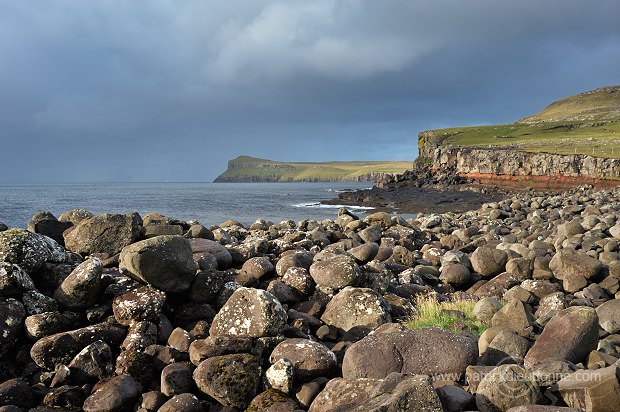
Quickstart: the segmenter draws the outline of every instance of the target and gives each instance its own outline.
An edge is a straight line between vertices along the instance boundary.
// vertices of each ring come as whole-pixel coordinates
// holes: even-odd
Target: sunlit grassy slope
[[[230,161],[228,170],[219,176],[215,181],[339,181],[354,180],[360,176],[375,172],[390,173],[401,173],[408,169],[411,169],[412,163],[403,161],[359,161],[343,162],[339,161],[318,163],[308,162],[280,162],[246,156],[241,156]]]
[[[435,135],[447,137],[447,143],[464,146],[515,145],[520,150],[561,154],[581,154],[599,157],[620,158],[620,86],[611,86],[565,98],[553,103],[536,115],[524,118],[513,124],[442,129],[434,131]]]

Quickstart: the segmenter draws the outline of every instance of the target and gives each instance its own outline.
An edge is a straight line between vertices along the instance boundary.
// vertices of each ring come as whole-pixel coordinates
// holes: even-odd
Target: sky
[[[272,0],[149,0],[0,0],[0,183],[210,181],[226,169],[227,161],[241,154],[281,161],[373,160],[413,160],[417,155],[417,135],[420,131],[444,127],[508,123],[536,112],[559,98],[608,85],[620,84],[620,2],[616,0]]]

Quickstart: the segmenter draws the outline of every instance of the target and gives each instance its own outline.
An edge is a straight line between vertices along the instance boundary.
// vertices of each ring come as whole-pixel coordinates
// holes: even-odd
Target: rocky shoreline
[[[342,208],[335,220],[272,223],[258,220],[248,227],[231,220],[210,228],[156,214],[92,214],[76,208],[57,218],[46,212],[36,214],[26,229],[10,229],[0,223],[0,412],[70,410],[101,411],[476,411],[494,412],[617,411],[620,398],[620,188],[600,190],[580,188],[558,194],[519,192],[488,200],[477,209],[457,214],[451,203],[449,213],[426,213],[407,220],[380,211],[361,219]],[[489,326],[479,337],[465,320],[453,331],[430,327],[410,329],[404,324],[416,310],[416,297],[431,295],[438,300],[474,300],[474,316]]]

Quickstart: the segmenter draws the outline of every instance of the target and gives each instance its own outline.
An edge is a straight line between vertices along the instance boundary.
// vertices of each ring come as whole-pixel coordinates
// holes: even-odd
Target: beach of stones
[[[240,223],[233,220],[208,228],[195,221],[183,221],[153,213],[141,216],[137,213],[95,215],[77,208],[56,217],[48,212],[37,213],[24,229],[10,229],[0,223],[0,412],[64,410],[107,411],[505,411],[517,412],[620,411],[620,188],[598,191],[585,187],[547,196],[524,193],[464,213],[424,214],[408,219],[377,212],[361,219],[343,208],[333,220]],[[441,301],[474,300],[473,316],[489,325],[479,338],[464,316],[452,332],[435,327],[407,328],[421,295]]]

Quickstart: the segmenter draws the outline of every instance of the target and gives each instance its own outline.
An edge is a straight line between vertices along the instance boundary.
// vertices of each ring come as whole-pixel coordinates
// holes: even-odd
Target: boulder
[[[54,297],[60,304],[69,309],[84,309],[94,305],[97,301],[101,291],[101,278],[103,270],[103,265],[100,259],[92,258],[83,262],[75,269],[71,273],[61,284],[54,293]]]
[[[230,268],[232,264],[232,257],[229,251],[221,244],[213,240],[202,238],[189,238],[192,254],[198,257],[205,254],[213,255],[217,259],[218,269],[223,270]]]
[[[294,382],[294,367],[292,362],[285,358],[280,358],[267,369],[265,375],[268,385],[272,388],[285,393],[289,393],[292,391]]]
[[[481,412],[491,412],[506,411],[511,408],[517,406],[535,404],[540,396],[540,391],[535,378],[532,373],[517,365],[501,365],[486,374],[480,382],[476,391],[476,404]]]
[[[19,338],[22,326],[26,314],[23,304],[17,300],[10,298],[0,298],[0,358],[1,358],[12,350]]]
[[[21,378],[15,378],[13,379],[9,379],[4,382],[0,383],[0,407],[12,405],[19,408],[20,411],[29,409],[34,404],[34,394],[28,383]]]
[[[243,409],[247,407],[257,392],[261,376],[261,369],[259,361],[255,356],[248,354],[232,354],[209,358],[201,362],[193,373],[194,380],[199,390],[225,406]]]
[[[255,337],[276,336],[281,333],[286,325],[287,317],[286,312],[278,300],[270,293],[264,290],[241,287],[236,290],[216,315],[210,328],[210,336],[236,336]]]
[[[612,299],[602,304],[596,308],[596,312],[598,316],[600,326],[608,333],[613,334],[620,332],[620,299]]]
[[[366,378],[350,379],[336,378],[329,381],[323,390],[314,400],[309,408],[309,412],[329,412],[333,411],[352,412],[373,412],[406,410],[410,411],[439,412],[443,411],[442,405],[429,377],[422,375],[403,375],[395,373],[383,379],[372,379]]]
[[[52,371],[57,364],[65,364],[71,361],[82,349],[96,341],[101,340],[113,347],[117,347],[122,341],[126,333],[125,329],[106,323],[102,323],[94,325],[56,334],[39,339],[32,347],[30,351],[31,358],[40,367]]]
[[[37,270],[46,262],[62,263],[66,261],[67,257],[66,251],[55,241],[45,236],[21,229],[12,229],[0,232],[0,262],[5,262],[19,265],[24,270],[29,273]]]
[[[106,253],[110,255],[114,255],[118,253],[125,247],[137,241],[141,234],[142,226],[142,219],[138,213],[134,212],[125,214],[104,214],[95,216],[81,221],[72,229],[64,233],[65,244],[66,248],[76,253],[87,255],[97,253]]]
[[[248,275],[257,279],[260,279],[264,276],[273,273],[275,269],[274,265],[271,262],[268,257],[255,257],[248,260],[244,263],[242,267],[242,271]]]
[[[334,289],[339,289],[356,284],[359,276],[359,268],[354,259],[345,255],[338,255],[313,263],[310,267],[309,272],[316,284]]]
[[[498,312],[494,314],[491,320],[491,326],[503,326],[509,328],[522,337],[528,337],[532,334],[534,321],[531,309],[528,305],[518,300],[511,300],[502,307]]]
[[[141,392],[140,384],[133,378],[129,375],[120,375],[102,381],[95,385],[93,393],[85,400],[83,407],[85,412],[102,412],[109,411],[132,410],[135,403],[139,400]]]
[[[184,393],[189,393],[193,391],[195,385],[192,376],[195,367],[191,364],[181,363],[176,362],[164,367],[161,373],[160,384],[161,392],[166,396],[170,397]]]
[[[119,270],[142,282],[146,282],[154,287],[167,292],[175,293],[187,290],[195,276],[199,266],[193,260],[191,247],[188,240],[182,237],[165,235],[147,239],[130,245],[122,249],[119,260]]]
[[[286,394],[274,389],[268,389],[255,397],[247,408],[248,411],[267,412],[290,412],[299,411],[298,403]]]
[[[322,376],[330,376],[335,373],[338,365],[336,355],[323,344],[306,339],[296,338],[292,338],[284,341],[277,345],[271,354],[269,360],[273,365],[282,359],[287,359],[292,363],[295,377],[302,381],[307,381]]]
[[[166,299],[166,294],[156,289],[149,287],[141,287],[116,297],[113,301],[112,308],[116,321],[123,325],[127,326],[135,322],[148,321],[153,321],[157,320]]]
[[[97,340],[80,351],[71,361],[68,365],[70,372],[72,381],[80,385],[92,382],[96,382],[113,376],[114,372],[114,357],[111,349],[109,345],[103,341]]]
[[[5,262],[0,262],[0,297],[21,297],[24,292],[35,289],[35,286],[31,278],[20,266]]]
[[[471,274],[469,269],[464,265],[456,263],[450,263],[441,267],[441,272],[440,279],[445,283],[450,284],[456,286],[461,286],[465,285],[470,282],[471,278]]]
[[[561,311],[551,318],[536,341],[528,352],[524,359],[525,367],[530,369],[535,365],[543,361],[556,360],[566,360],[576,364],[583,361],[589,352],[596,349],[598,341],[598,316],[593,308],[582,306],[575,306]]]
[[[26,317],[24,324],[28,338],[37,339],[67,330],[70,330],[79,319],[80,315],[74,312],[65,312],[61,313],[57,311],[51,311],[47,312],[39,313]]]
[[[48,212],[39,212],[32,217],[27,226],[28,230],[34,233],[38,233],[46,236],[52,239],[61,245],[64,245],[64,241],[63,232],[70,227],[73,226],[73,223],[60,221],[52,214]]]
[[[504,272],[508,260],[508,256],[505,251],[489,247],[490,246],[480,246],[472,254],[470,258],[472,266],[475,272],[477,272],[486,277],[492,277],[501,273]]]
[[[595,370],[579,370],[561,379],[557,384],[557,390],[564,401],[570,407],[589,412],[613,412],[617,411],[620,404],[620,369],[616,364],[608,367]]]
[[[554,276],[558,279],[562,280],[575,277],[589,279],[598,275],[602,272],[604,266],[600,261],[580,251],[564,249],[555,254],[549,264],[549,268],[553,271]]]
[[[194,395],[190,393],[183,393],[174,396],[164,403],[157,411],[160,412],[204,412],[205,410],[202,405],[199,399]]]
[[[313,256],[311,253],[304,250],[297,250],[288,252],[282,254],[276,265],[276,273],[280,276],[284,276],[289,269],[293,267],[300,267],[305,269],[309,269],[313,262]]]
[[[379,333],[372,334],[353,344],[346,352],[343,360],[342,369],[343,377],[347,379],[364,378],[382,379],[394,372],[413,374],[424,374],[456,381],[464,374],[467,366],[475,364],[478,355],[477,344],[470,338],[438,328],[407,329],[393,332]]]
[[[57,219],[61,222],[67,222],[73,225],[78,225],[82,221],[94,217],[92,213],[86,210],[80,208],[76,208],[65,212],[61,214]]]
[[[353,329],[364,334],[372,331],[382,324],[391,322],[390,307],[380,294],[369,288],[362,288],[346,287],[334,296],[328,304],[320,319],[327,324],[335,326],[345,332],[351,331]]]

